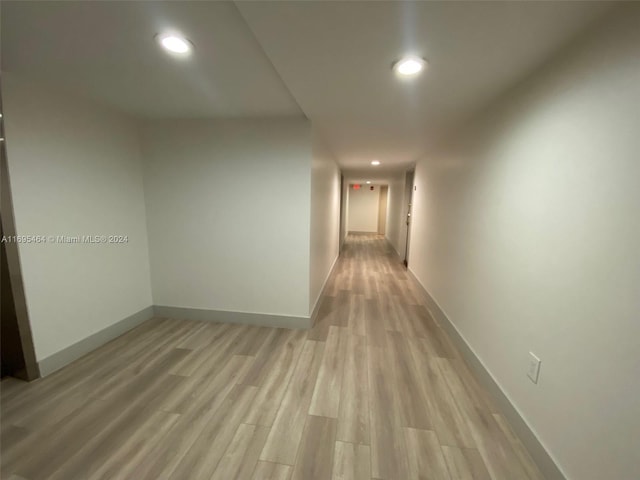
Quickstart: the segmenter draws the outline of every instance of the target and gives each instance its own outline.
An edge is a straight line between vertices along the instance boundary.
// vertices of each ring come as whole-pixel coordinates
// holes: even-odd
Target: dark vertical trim
[[[7,262],[11,286],[15,305],[15,309],[25,365],[24,371],[17,372],[13,375],[29,381],[39,378],[40,374],[36,358],[31,328],[29,320],[17,242],[7,242],[6,247]],[[5,119],[2,105],[1,84],[0,80],[0,109],[4,116],[0,121],[0,137],[6,139],[0,143],[0,172],[1,184],[0,203],[2,230],[6,236],[15,236],[16,232],[7,157],[7,144],[8,140],[5,135],[4,123]]]

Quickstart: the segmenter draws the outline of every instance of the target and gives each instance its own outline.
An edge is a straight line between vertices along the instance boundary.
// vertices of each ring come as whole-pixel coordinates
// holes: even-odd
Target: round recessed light
[[[371,181],[366,181],[366,184],[371,184]]]
[[[398,61],[393,64],[393,70],[398,74],[402,76],[411,76],[416,75],[422,71],[423,71],[427,64],[426,60],[422,58],[414,56],[409,56],[411,57],[406,57]]]
[[[372,162],[371,160],[371,165],[377,166],[380,165],[380,161],[378,160],[373,160]]]
[[[179,35],[175,34],[161,34],[156,36],[156,38],[159,43],[164,49],[173,54],[183,55],[187,55],[191,53],[193,46],[191,42],[185,38]]]

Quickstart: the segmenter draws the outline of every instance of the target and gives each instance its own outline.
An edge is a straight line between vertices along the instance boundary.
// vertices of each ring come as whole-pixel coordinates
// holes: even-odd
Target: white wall
[[[309,316],[310,208],[311,129],[308,120],[267,120],[196,121],[198,120],[147,122],[142,130],[145,159],[145,189],[154,305],[294,316]]]
[[[342,212],[341,226],[342,238],[340,239],[341,247],[349,232],[348,226],[349,224],[349,191],[350,189],[348,180],[345,178],[343,181],[341,196],[342,194],[342,204],[341,206]]]
[[[128,235],[128,244],[20,244],[19,249],[27,303],[37,360],[41,360],[151,305],[151,299],[141,160],[136,128],[128,118],[57,91],[43,88],[3,72],[2,86],[9,165],[17,235]]]
[[[314,309],[329,274],[338,256],[339,251],[340,209],[340,171],[333,156],[317,133],[313,130],[313,151],[311,169],[311,218],[310,241],[310,312]]]
[[[387,219],[387,225],[386,238],[401,258],[403,258],[406,236],[406,206],[404,200],[404,191],[405,183],[404,172],[390,179],[389,184]]]
[[[410,267],[448,316],[571,480],[638,479],[640,462],[637,451],[640,434],[640,348],[640,185],[640,54],[640,6],[629,4],[597,29],[488,112],[458,138],[458,143],[417,164]],[[538,386],[526,377],[528,351],[532,350],[543,360]]]
[[[360,189],[356,190],[351,186],[349,186],[348,223],[348,231],[353,232],[370,232],[377,233],[378,229],[379,187],[377,184],[372,192],[369,188],[370,185],[362,184]]]

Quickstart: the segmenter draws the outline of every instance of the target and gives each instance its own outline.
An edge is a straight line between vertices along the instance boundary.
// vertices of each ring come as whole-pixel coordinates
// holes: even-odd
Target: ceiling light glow
[[[187,55],[191,53],[192,49],[192,45],[190,41],[185,38],[175,34],[161,34],[156,37],[160,45],[166,50],[171,53],[181,55]]]
[[[380,161],[378,160],[373,160],[372,162],[371,160],[371,165],[376,166],[380,165]]]
[[[398,74],[402,76],[412,76],[416,75],[422,71],[426,66],[426,61],[419,57],[412,56],[410,57],[406,57],[396,62],[393,66],[394,71]]]
[[[371,184],[371,181],[366,181],[366,184]]]

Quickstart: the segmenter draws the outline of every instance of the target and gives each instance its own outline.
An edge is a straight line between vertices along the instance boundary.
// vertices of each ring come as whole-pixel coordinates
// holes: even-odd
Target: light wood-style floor
[[[350,479],[536,480],[542,477],[505,421],[467,369],[447,337],[421,303],[418,292],[382,237],[375,235],[351,235],[326,291],[317,323],[310,332],[168,319],[153,319],[49,377],[27,384],[9,379],[1,383],[1,478],[36,480],[281,479],[309,480]]]

